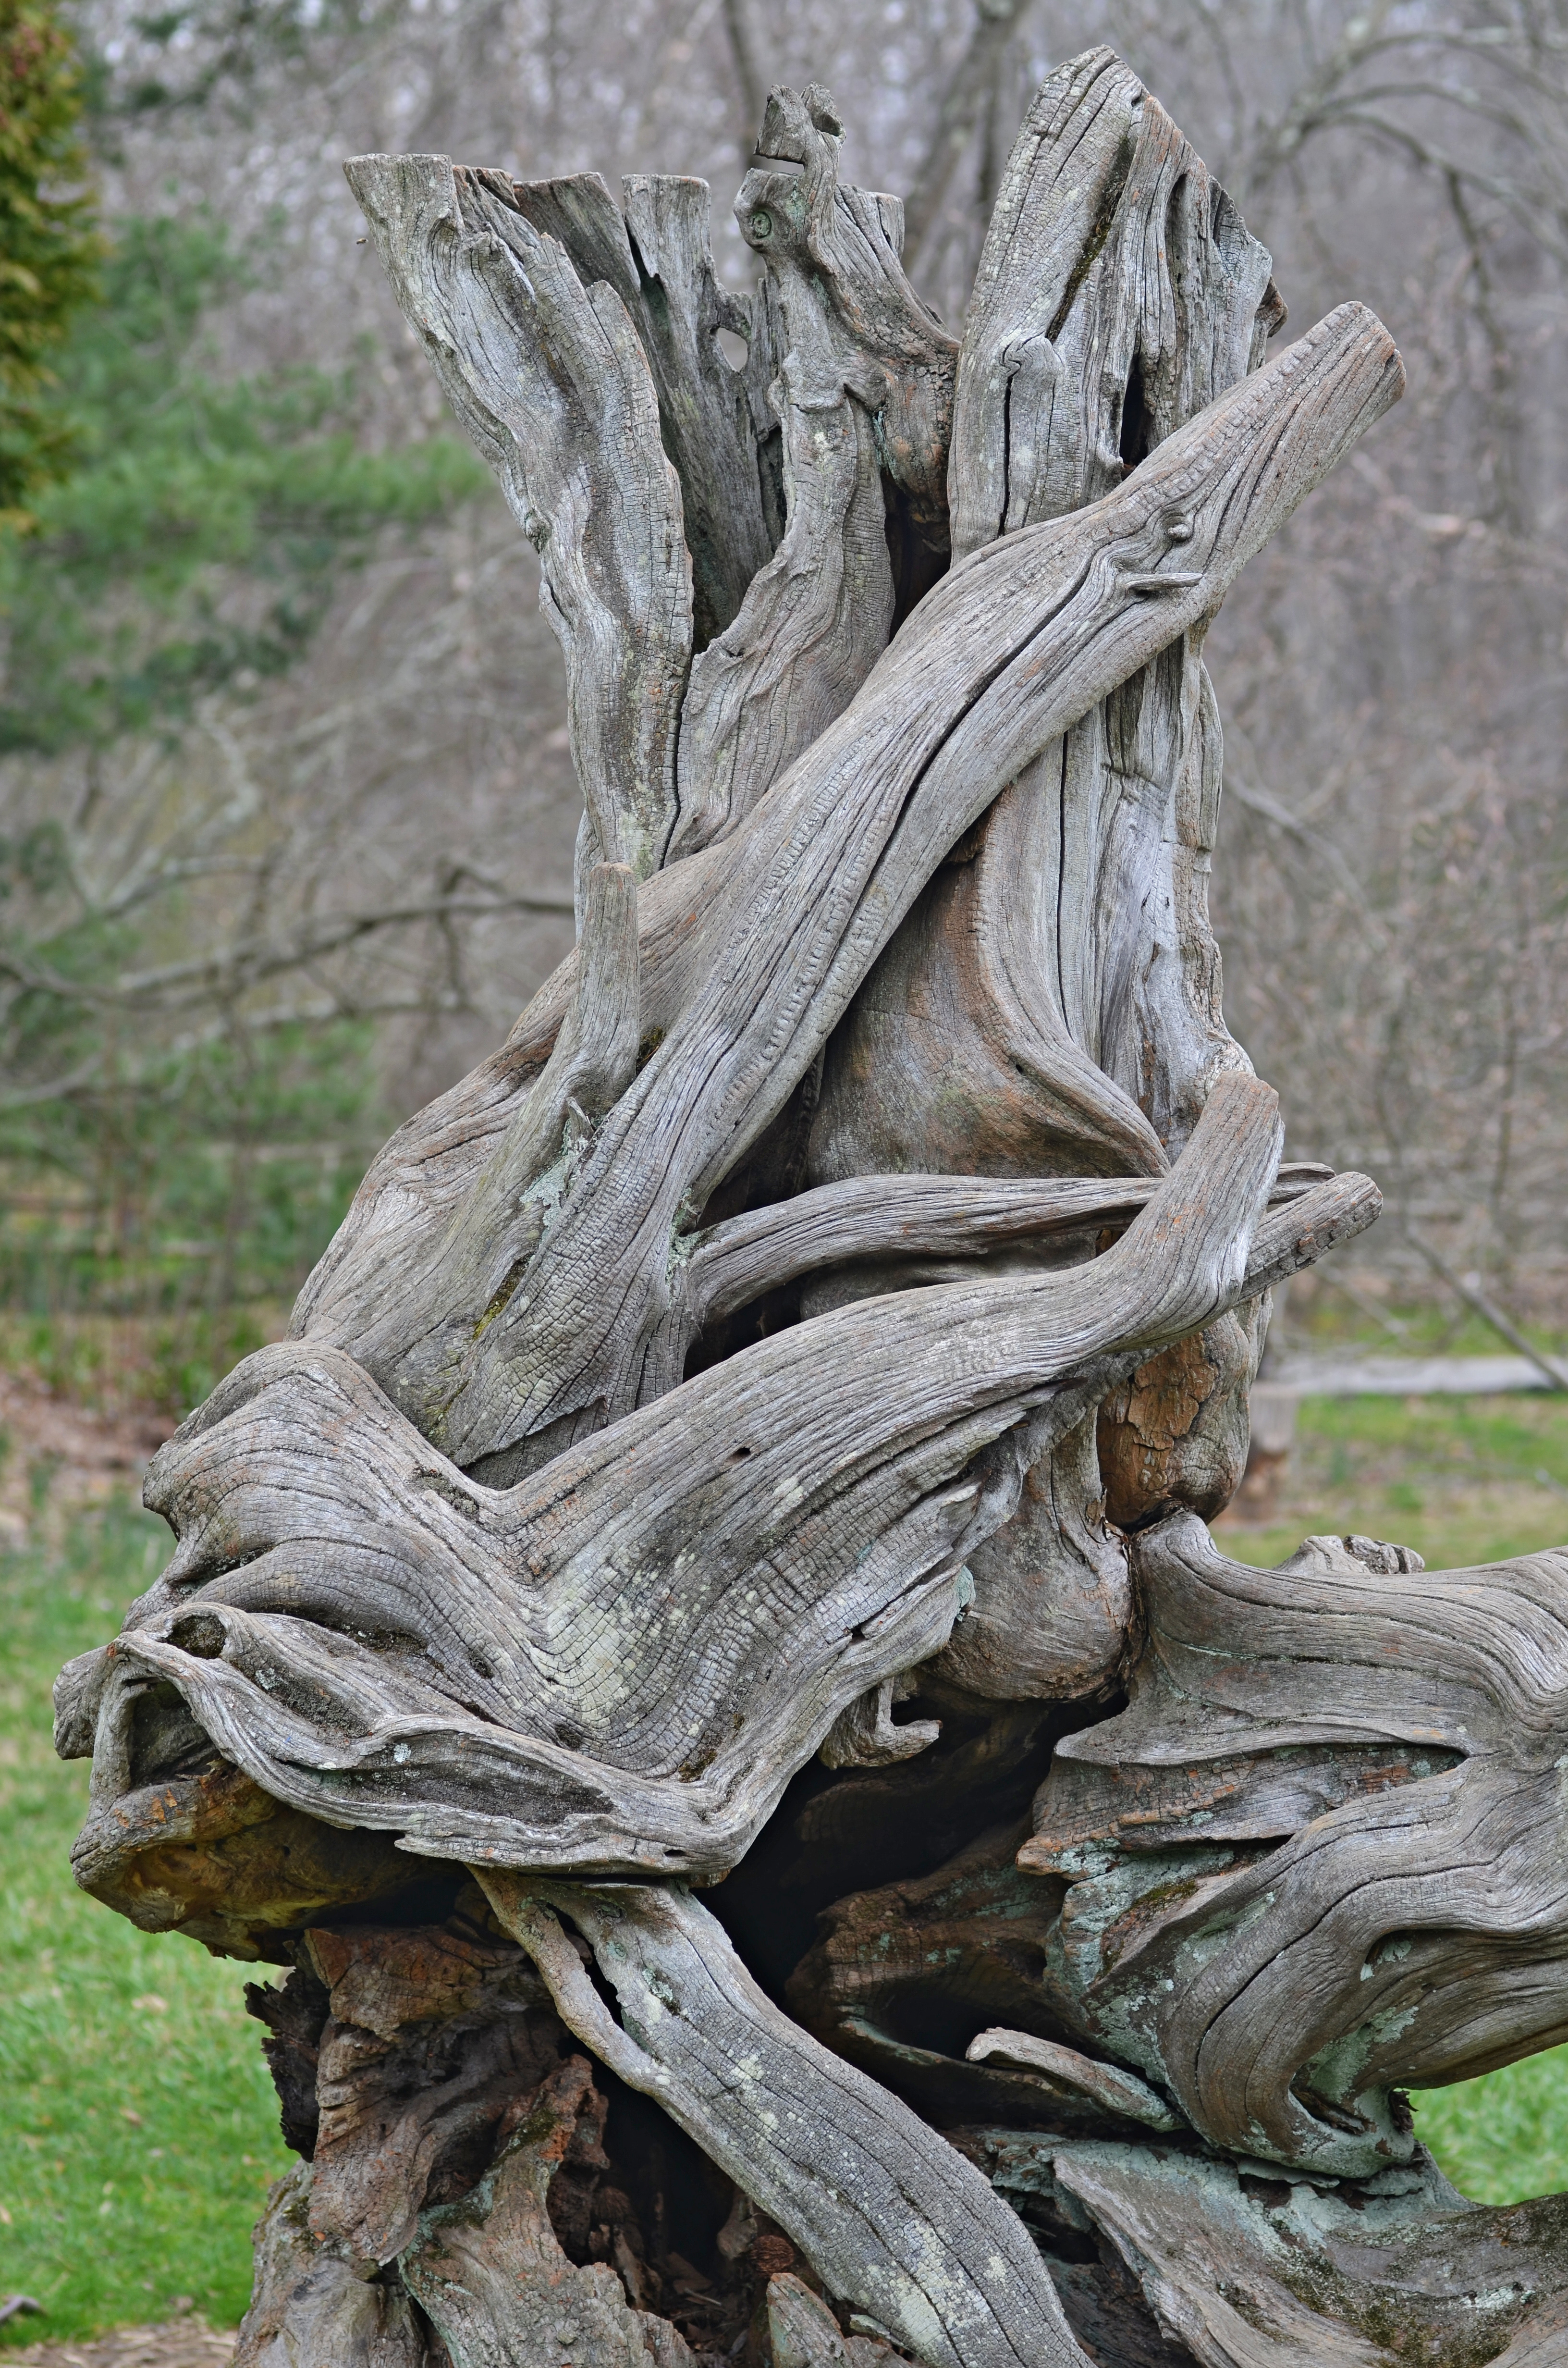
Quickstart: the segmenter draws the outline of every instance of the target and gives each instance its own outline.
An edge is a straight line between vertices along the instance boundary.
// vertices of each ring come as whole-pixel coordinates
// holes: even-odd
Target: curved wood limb
[[[345,167],[403,310],[460,419],[499,478],[514,514],[540,554],[542,603],[565,653],[573,751],[597,860],[628,862],[643,877],[661,862],[675,814],[674,735],[692,647],[692,594],[679,483],[661,447],[657,401],[647,362],[623,303],[605,281],[585,290],[565,254],[475,177],[439,157],[366,155]]]
[[[797,1326],[685,1385],[507,1495],[476,1487],[437,1456],[342,1353],[284,1346],[250,1359],[163,1452],[149,1494],[182,1534],[179,1554],[116,1645],[62,1686],[60,1735],[66,1748],[94,1748],[97,1807],[80,1845],[108,1875],[136,1781],[157,1776],[136,1726],[148,1679],[173,1682],[202,1731],[273,1796],[333,1822],[391,1828],[417,1851],[534,1866],[719,1873],[742,1853],[789,1780],[857,1696],[936,1651],[952,1629],[963,1557],[1012,1512],[1023,1469],[1150,1348],[1371,1219],[1379,1200],[1364,1178],[1338,1178],[1259,1222],[1278,1148],[1272,1092],[1239,1075],[1218,1087],[1192,1147],[1157,1202],[1092,1267],[894,1297]],[[889,1377],[880,1398],[866,1391],[871,1369]]]
[[[1020,1862],[1069,1875],[1054,1975],[1072,2016],[1168,2088],[1195,2126],[1219,2146],[1337,2175],[1361,2177],[1413,2156],[1416,2140],[1394,2090],[1463,2078],[1557,2041],[1568,2026],[1562,1982],[1568,1939],[1560,1759],[1568,1703],[1568,1554],[1541,1554],[1477,1571],[1416,1575],[1406,1554],[1358,1539],[1330,1552],[1318,1543],[1273,1572],[1229,1562],[1190,1514],[1145,1532],[1133,1548],[1150,1632],[1126,1712],[1062,1744]]]
[[[993,1178],[904,1174],[856,1176],[721,1223],[695,1237],[684,1279],[699,1327],[734,1311],[761,1293],[816,1269],[867,1259],[965,1259],[1051,1236],[1092,1243],[1108,1229],[1122,1227],[1162,1190],[1159,1178]],[[1316,1164],[1288,1163],[1279,1169],[1268,1205],[1285,1207],[1332,1173]]]
[[[1081,517],[1013,536],[975,557],[930,594],[846,712],[716,854],[689,952],[701,980],[585,1156],[514,1297],[456,1365],[430,1366],[404,1345],[420,1283],[411,1273],[398,1324],[347,1343],[453,1459],[489,1479],[513,1478],[639,1401],[649,1345],[665,1313],[668,1268],[682,1224],[777,1113],[926,877],[1022,759],[1222,592],[1241,565],[1346,446],[1399,392],[1398,357],[1369,314],[1346,307],[1152,457],[1121,491]],[[1147,572],[1172,552],[1181,565]]]
[[[1032,2240],[985,2180],[904,2106],[794,2025],[757,1987],[715,1918],[683,1890],[530,1884],[486,1870],[480,1877],[498,1915],[540,1965],[564,2022],[630,2084],[653,2095],[798,2243],[831,2293],[854,2302],[932,2368],[1087,2368]],[[619,2008],[619,2020],[602,2000],[562,1929],[563,1913],[586,1937]]]

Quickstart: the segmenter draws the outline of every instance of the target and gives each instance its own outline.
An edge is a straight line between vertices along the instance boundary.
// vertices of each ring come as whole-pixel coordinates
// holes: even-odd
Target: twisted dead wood
[[[733,621],[776,542],[748,389],[726,364],[715,334],[721,329],[750,336],[753,305],[718,283],[710,250],[710,192],[704,181],[684,176],[640,175],[624,179],[620,207],[597,173],[528,183],[488,169],[464,177],[476,193],[476,211],[506,239],[514,234],[504,215],[514,211],[562,251],[584,289],[604,284],[624,306],[647,361],[656,394],[661,439],[679,481],[684,534],[692,566],[694,644],[700,650]],[[347,167],[355,194],[378,183],[391,159],[363,157]],[[758,355],[761,369],[779,358]],[[389,219],[389,245],[398,234]]]
[[[529,1155],[514,1167],[506,1142],[493,1157],[524,1208],[517,1233],[486,1242],[488,1287],[474,1305],[432,1309],[413,1338],[424,1292],[382,1234],[380,1269],[335,1308],[311,1306],[312,1334],[341,1339],[456,1461],[485,1476],[513,1477],[670,1382],[691,1327],[668,1283],[681,1225],[778,1112],[928,873],[1018,765],[1099,694],[1216,601],[1241,565],[1344,449],[1399,393],[1400,366],[1384,333],[1358,308],[1347,306],[1154,455],[1122,490],[1080,518],[1023,532],[977,554],[926,598],[855,701],[717,854],[687,945],[695,980],[685,1007],[582,1156],[537,1178],[526,1111],[513,1122]],[[543,1234],[515,1284],[519,1246],[538,1224]]]
[[[1230,2163],[1167,2146],[1155,2148],[995,2130],[971,2141],[1001,2189],[1060,2228],[1091,2226],[1139,2282],[1161,2335],[1207,2368],[1392,2368],[1414,2354],[1451,2368],[1482,2356],[1505,2368],[1545,2368],[1560,2355],[1568,2310],[1562,2242],[1568,2214],[1560,2197],[1494,2210],[1470,2205],[1430,2163],[1369,2188],[1260,2181]]]
[[[488,1896],[545,1975],[563,2020],[631,2085],[653,2093],[796,2239],[830,2290],[857,2303],[931,2368],[1077,2368],[1085,2358],[1067,2328],[1052,2283],[1029,2237],[986,2181],[887,2092],[807,2037],[765,1997],[733,1952],[722,1927],[699,1903],[678,1891],[547,1886],[543,1891],[487,1873]],[[619,2021],[600,1999],[552,1911],[558,1907],[585,1934],[619,2005]]]
[[[290,1338],[240,1366],[162,1453],[149,1484],[180,1545],[113,1645],[63,1673],[60,1744],[95,1759],[78,1877],[141,1923],[295,1964],[260,2006],[293,2140],[314,2157],[269,2213],[242,2356],[618,2368],[754,2351],[775,2368],[878,2368],[1141,2356],[1161,2330],[1221,2368],[1376,2359],[1388,2294],[1416,2289],[1434,2362],[1463,2356],[1456,2264],[1506,2246],[1418,2161],[1398,2083],[1460,2076],[1559,2034],[1562,1558],[1421,1581],[1395,1550],[1316,1542],[1277,1575],[1223,1563],[1200,1527],[1235,1484],[1268,1287],[1376,1215],[1369,1181],[1280,1165],[1278,1109],[1225,1029],[1206,900],[1221,758],[1202,633],[1239,567],[1402,389],[1381,324],[1346,305],[1266,364],[1282,314],[1267,256],[1163,110],[1108,51],[1051,77],[1010,160],[960,348],[907,281],[898,202],[844,181],[832,95],[775,90],[736,213],[763,277],[745,300],[715,280],[703,185],[665,176],[523,183],[436,158],[358,158],[349,172],[400,302],[540,554],[585,792],[577,948],[490,1061],[393,1137],[297,1306]],[[1253,2191],[1261,2160],[1390,2205],[1370,2268],[1325,2208],[1309,2236]],[[1119,2286],[1045,2261],[1012,2204],[1100,2233]],[[769,1963],[765,1987],[685,1881],[731,1876],[718,1905]],[[1522,2362],[1557,2304],[1484,2320]],[[1096,1728],[1085,1705],[1131,1682],[1131,1703]]]
[[[1364,2175],[1415,2152],[1414,2133],[1392,2091],[1469,2077],[1558,2041],[1568,2029],[1568,1880],[1563,1873],[1562,1738],[1568,1710],[1568,1556],[1548,1554],[1474,1571],[1426,1573],[1367,1541],[1306,1550],[1275,1572],[1228,1562],[1191,1516],[1178,1516],[1139,1539],[1135,1555],[1150,1633],[1126,1713],[1061,1745],[1022,1862],[1068,1875],[1054,1979],[1074,2019],[1167,2087],[1195,2127],[1222,2146],[1337,2174]]]
[[[1027,764],[921,895],[835,1035],[812,1128],[807,1167],[813,1181],[886,1167],[1159,1173],[1187,1133],[1216,1072],[1245,1062],[1224,1025],[1206,879],[1217,831],[1221,763],[1219,716],[1200,656],[1203,620]],[[1164,111],[1113,53],[1102,48],[1060,68],[1035,99],[1009,159],[983,256],[959,364],[950,474],[955,554],[1093,503],[1251,369],[1284,316],[1263,250]],[[1246,1400],[1267,1311],[1254,1305],[1169,1351],[1106,1402],[1094,1427],[1037,1467],[1017,1516],[976,1563],[977,1618],[949,1666],[988,1687],[1010,1668],[1022,1684],[1068,1666],[1041,1651],[1040,1600],[1083,1602],[1070,1650],[1085,1688],[1111,1666],[1128,1595],[1125,1559],[1103,1516],[1129,1528],[1177,1503],[1212,1515],[1235,1491],[1247,1452]]]
[[[78,1845],[82,1879],[107,1880],[122,1855],[140,1704],[149,1679],[173,1684],[203,1731],[272,1797],[342,1825],[391,1828],[420,1852],[528,1866],[715,1873],[734,1862],[793,1773],[857,1696],[937,1649],[951,1631],[964,1554],[1013,1509],[1024,1420],[1033,1452],[1077,1422],[1122,1364],[1372,1219],[1379,1199],[1363,1178],[1318,1186],[1260,1224],[1279,1144],[1272,1091],[1239,1075],[1218,1087],[1187,1157],[1116,1247],[1088,1269],[900,1297],[804,1324],[689,1383],[511,1493],[476,1487],[429,1447],[343,1352],[284,1346],[246,1360],[162,1453],[148,1495],[181,1532],[181,1550],[116,1644],[62,1681],[62,1738],[94,1752],[101,1812]],[[895,1378],[879,1401],[865,1387],[875,1364]]]

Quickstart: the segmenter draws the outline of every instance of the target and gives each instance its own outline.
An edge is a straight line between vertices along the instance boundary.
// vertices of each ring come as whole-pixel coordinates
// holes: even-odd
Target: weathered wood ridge
[[[146,1488],[179,1544],[115,1641],[62,1674],[58,1744],[94,1761],[77,1878],[139,1924],[290,1970],[251,1995],[300,2162],[262,2220],[243,2368],[996,2368],[1540,2363],[1568,2343],[1568,2230],[1560,2201],[1486,2213],[1453,2192],[1418,2147],[1403,2088],[1459,2078],[1568,2035],[1568,1554],[1432,1577],[1402,1547],[1315,1539],[1274,1572],[1227,1562],[1204,1528],[1238,1485],[1270,1287],[1376,1218],[1372,1182],[1281,1161],[1278,1105],[1226,1030],[1206,899],[1222,777],[1204,632],[1237,572],[1403,387],[1387,332],[1351,303],[1267,359],[1284,314],[1267,256],[1162,108],[1105,49],[1056,72],[1032,105],[1003,181],[960,344],[904,278],[899,201],[846,183],[831,94],[775,89],[735,211],[761,278],[744,297],[715,279],[703,183],[661,176],[524,183],[436,157],[359,157],[347,171],[401,306],[539,556],[584,794],[576,948],[498,1052],[385,1146],[278,1345],[244,1360],[158,1456]]]

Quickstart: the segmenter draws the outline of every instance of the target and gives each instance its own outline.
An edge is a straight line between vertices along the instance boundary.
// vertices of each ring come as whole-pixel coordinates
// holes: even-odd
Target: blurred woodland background
[[[1382,1332],[1424,1298],[1452,1333],[1463,1316],[1403,1234],[1410,1222],[1543,1336],[1568,1323],[1563,1060],[1568,1027],[1568,6],[1563,0],[430,0],[0,1],[0,1359],[80,1397],[181,1412],[280,1319],[377,1141],[493,1045],[571,941],[571,851],[577,816],[558,652],[537,606],[537,568],[398,317],[340,170],[358,150],[434,150],[521,175],[676,169],[710,179],[721,275],[749,272],[729,211],[769,81],[827,81],[842,105],[851,176],[907,199],[911,276],[960,324],[995,183],[1028,97],[1051,65],[1096,40],[1113,42],[1167,104],[1273,251],[1295,332],[1351,294],[1384,314],[1407,357],[1409,398],[1243,579],[1209,645],[1227,733],[1226,801],[1213,897],[1233,1027],[1285,1097],[1292,1156],[1369,1167],[1392,1212],[1328,1295]],[[27,222],[16,144],[27,128],[46,154],[46,216]]]

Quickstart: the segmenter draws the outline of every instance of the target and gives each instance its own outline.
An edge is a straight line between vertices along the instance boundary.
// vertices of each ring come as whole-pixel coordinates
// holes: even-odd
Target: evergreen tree
[[[74,314],[96,290],[100,250],[92,197],[79,188],[87,168],[78,132],[82,104],[81,73],[74,43],[50,0],[0,0],[0,522],[30,526],[29,501],[40,487],[65,473],[74,443],[67,417],[39,398],[50,381],[49,356],[64,338]]]

